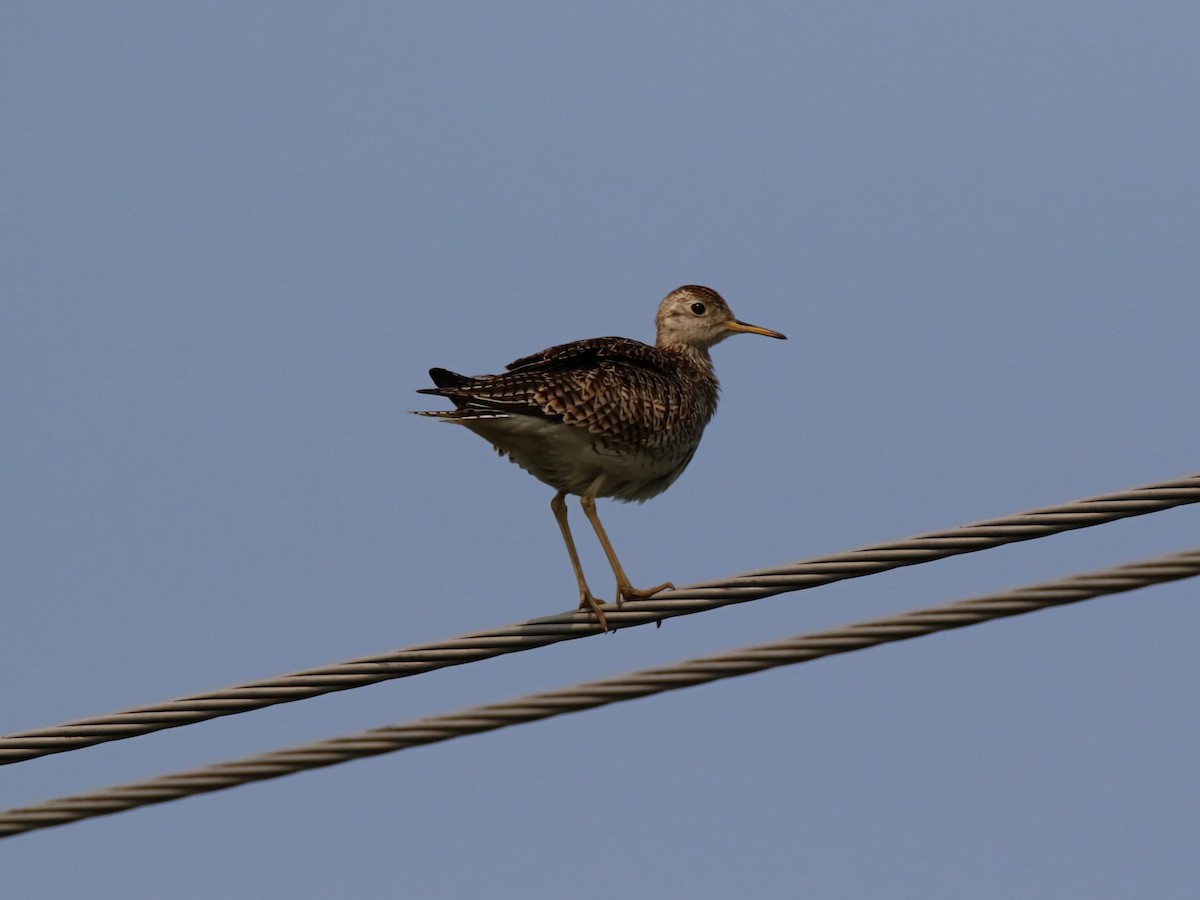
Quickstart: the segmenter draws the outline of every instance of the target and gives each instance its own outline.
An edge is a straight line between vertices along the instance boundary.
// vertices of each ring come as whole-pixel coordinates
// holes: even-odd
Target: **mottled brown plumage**
[[[436,367],[429,372],[437,387],[418,391],[450,398],[456,409],[418,413],[463,425],[491,442],[498,451],[558,491],[552,504],[580,584],[581,607],[592,608],[606,628],[605,616],[585,583],[566,519],[565,494],[578,494],[618,580],[617,601],[653,595],[670,584],[643,591],[632,588],[595,513],[595,497],[610,497],[625,501],[644,501],[668,488],[690,461],[716,408],[719,387],[707,349],[737,331],[782,338],[782,334],[736,321],[723,299],[709,288],[691,285],[676,289],[661,302],[657,316],[657,338],[655,346],[620,337],[594,338],[556,346],[512,362],[503,374],[469,377]]]

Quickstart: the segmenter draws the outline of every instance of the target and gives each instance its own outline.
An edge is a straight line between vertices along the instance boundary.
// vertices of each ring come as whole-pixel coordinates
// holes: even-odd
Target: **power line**
[[[0,813],[0,837],[12,835],[268,779],[542,719],[778,667],[1067,604],[1200,574],[1200,548],[1116,567],[834,629],[527,696],[506,702],[490,704],[168,775]]]
[[[7,764],[312,697],[596,634],[598,627],[588,613],[571,612],[370,656],[153,704],[0,737],[0,764]],[[1200,473],[1190,476],[970,524],[759,571],[724,580],[699,583],[620,607],[604,607],[612,627],[630,627],[939,559],[1200,502]]]

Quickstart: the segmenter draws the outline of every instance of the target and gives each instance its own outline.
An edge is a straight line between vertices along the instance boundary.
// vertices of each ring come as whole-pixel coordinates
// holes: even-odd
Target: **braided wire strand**
[[[154,778],[0,813],[0,837],[8,836],[351,761],[651,695],[935,633],[1194,576],[1200,573],[1200,548],[1139,562],[920,610],[572,686],[463,710]]]
[[[387,652],[143,706],[0,737],[0,766],[321,695],[597,634],[600,628],[588,612],[573,611]],[[604,607],[612,628],[630,627],[858,577],[1200,502],[1200,478],[1198,474],[879,544],[748,573],[725,580],[697,583],[619,607]]]

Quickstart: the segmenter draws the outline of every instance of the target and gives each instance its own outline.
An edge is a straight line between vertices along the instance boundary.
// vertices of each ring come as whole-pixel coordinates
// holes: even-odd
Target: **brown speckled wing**
[[[621,337],[589,339],[553,347],[512,362],[503,374],[473,378],[427,391],[449,397],[465,409],[476,408],[517,415],[535,415],[586,429],[614,449],[657,449],[688,442],[710,419],[716,407],[717,383],[711,372],[679,353]]]

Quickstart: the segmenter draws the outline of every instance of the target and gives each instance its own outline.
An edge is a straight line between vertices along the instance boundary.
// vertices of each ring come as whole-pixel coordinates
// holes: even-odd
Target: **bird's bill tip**
[[[730,331],[741,333],[755,334],[769,337],[777,339],[785,340],[786,336],[780,332],[736,320],[732,320],[725,323],[725,328]]]

